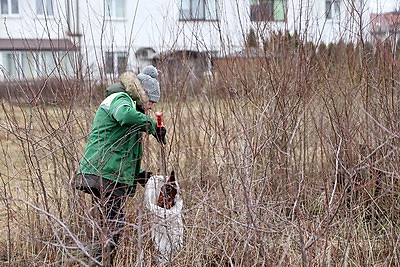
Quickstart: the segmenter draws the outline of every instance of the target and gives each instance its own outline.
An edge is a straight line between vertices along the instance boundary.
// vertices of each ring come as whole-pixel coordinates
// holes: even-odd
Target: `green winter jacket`
[[[110,180],[136,187],[136,179],[140,170],[142,154],[143,154],[142,148],[141,137],[142,132],[146,132],[151,134],[155,134],[156,121],[136,109],[136,103],[126,92],[117,92],[109,95],[101,104],[96,113],[83,157],[80,164],[78,173],[95,175]]]

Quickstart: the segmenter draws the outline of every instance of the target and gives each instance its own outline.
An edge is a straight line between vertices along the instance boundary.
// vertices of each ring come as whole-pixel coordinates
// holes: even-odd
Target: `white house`
[[[254,31],[256,36],[260,41],[268,37],[272,32],[281,31],[297,32],[304,40],[316,43],[325,42],[335,42],[341,39],[348,41],[355,41],[365,37],[370,12],[366,0],[146,0],[93,0],[89,1],[69,0],[0,0],[0,71],[0,79],[18,78],[30,79],[47,75],[73,75],[78,68],[84,76],[99,77],[103,78],[115,75],[127,69],[137,70],[159,58],[163,57],[169,60],[175,56],[202,57],[206,64],[211,57],[233,55],[244,48],[250,29]]]

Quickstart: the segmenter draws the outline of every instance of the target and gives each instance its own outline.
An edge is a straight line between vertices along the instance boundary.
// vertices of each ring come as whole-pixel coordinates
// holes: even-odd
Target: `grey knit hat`
[[[151,65],[144,67],[142,71],[141,72],[141,73],[146,74],[152,77],[153,78],[157,78],[158,74],[158,70],[152,65]]]
[[[159,102],[160,98],[160,88],[159,83],[156,79],[149,75],[144,73],[139,73],[137,77],[138,77],[139,81],[140,81],[143,88],[147,93],[148,95],[149,101],[156,103]]]

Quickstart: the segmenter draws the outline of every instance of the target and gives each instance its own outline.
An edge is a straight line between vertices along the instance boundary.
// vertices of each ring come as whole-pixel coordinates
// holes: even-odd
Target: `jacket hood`
[[[112,84],[106,88],[105,96],[107,97],[112,94],[114,93],[121,92],[125,92],[125,87],[120,83],[114,83],[116,84]]]
[[[143,88],[140,81],[139,80],[134,72],[128,71],[129,72],[125,72],[120,75],[120,82],[125,88],[126,93],[128,93],[132,98],[134,100],[141,106],[144,107],[145,105],[149,100],[148,94],[147,93]]]

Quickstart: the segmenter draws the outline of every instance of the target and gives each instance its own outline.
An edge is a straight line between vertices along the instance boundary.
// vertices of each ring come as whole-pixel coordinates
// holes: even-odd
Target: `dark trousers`
[[[126,198],[125,196],[118,196],[110,194],[108,195],[102,194],[96,190],[93,193],[93,200],[97,207],[99,215],[100,223],[101,228],[107,232],[102,234],[108,239],[113,239],[111,244],[114,249],[119,240],[119,238],[124,226],[125,215],[123,209],[123,205]]]
[[[103,265],[111,265],[119,239],[124,228],[125,220],[125,214],[123,210],[123,206],[130,188],[125,185],[107,180],[101,179],[97,176],[85,174],[78,174],[76,188],[92,195],[94,204],[97,210],[100,229],[96,238],[96,247],[93,256],[96,260],[103,263]]]

